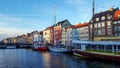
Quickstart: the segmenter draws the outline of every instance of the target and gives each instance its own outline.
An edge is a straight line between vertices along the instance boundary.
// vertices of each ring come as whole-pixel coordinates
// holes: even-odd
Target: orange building
[[[120,36],[120,10],[117,10],[114,15],[113,26],[113,32],[114,36]]]

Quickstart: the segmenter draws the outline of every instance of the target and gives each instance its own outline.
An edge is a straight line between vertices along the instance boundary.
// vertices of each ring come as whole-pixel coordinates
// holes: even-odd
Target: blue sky
[[[0,0],[0,38],[5,37],[2,35],[6,35],[19,34],[32,32],[34,30],[38,30],[38,31],[42,30],[51,25],[54,24],[53,13],[54,4],[56,3],[56,10],[57,22],[60,21],[65,20],[63,19],[68,19],[73,25],[76,24],[84,22],[88,22],[90,20],[92,13],[92,0]],[[119,3],[120,1],[120,0],[96,0],[95,9],[96,9],[95,12],[97,13],[101,11],[107,10],[111,7],[117,8],[115,7],[120,7]]]

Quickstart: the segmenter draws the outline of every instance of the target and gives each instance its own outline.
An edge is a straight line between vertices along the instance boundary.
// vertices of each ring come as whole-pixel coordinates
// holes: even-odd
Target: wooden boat
[[[83,51],[79,49],[73,49],[73,54],[79,56],[83,56],[84,57],[96,59],[109,60],[116,61],[120,61],[120,55],[117,55],[106,53],[95,52]]]
[[[106,60],[115,61],[120,61],[120,47],[119,49],[120,45],[120,42],[116,42],[108,41],[110,42],[104,41],[94,42],[92,41],[74,41],[74,43],[77,42],[75,43],[79,44],[80,48],[79,49],[77,48],[72,50],[74,55],[85,57],[89,58],[98,59]],[[101,47],[102,46],[103,47],[102,50],[98,47]],[[92,47],[90,48],[88,50],[88,47]],[[93,47],[94,45],[94,49]]]

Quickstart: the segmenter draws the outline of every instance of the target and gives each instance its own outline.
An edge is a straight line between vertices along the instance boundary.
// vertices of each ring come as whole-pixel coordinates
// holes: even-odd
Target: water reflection
[[[30,49],[4,49],[2,50],[1,48],[0,53],[0,68],[120,68],[120,65],[117,63],[112,63],[111,61],[111,63],[100,61],[89,60],[83,59],[79,57],[74,56],[69,54],[58,53],[52,52],[43,52],[33,51]]]
[[[50,68],[50,64],[51,60],[50,61],[51,55],[52,54],[45,52],[43,54],[42,52],[43,58],[43,60],[44,68]]]

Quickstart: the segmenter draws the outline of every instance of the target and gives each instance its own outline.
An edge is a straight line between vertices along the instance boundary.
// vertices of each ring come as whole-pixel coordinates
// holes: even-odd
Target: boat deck
[[[112,56],[120,56],[120,55],[111,53],[99,52],[89,51],[85,51],[89,53],[99,54]],[[77,49],[75,50],[79,50],[81,51],[83,50]]]

